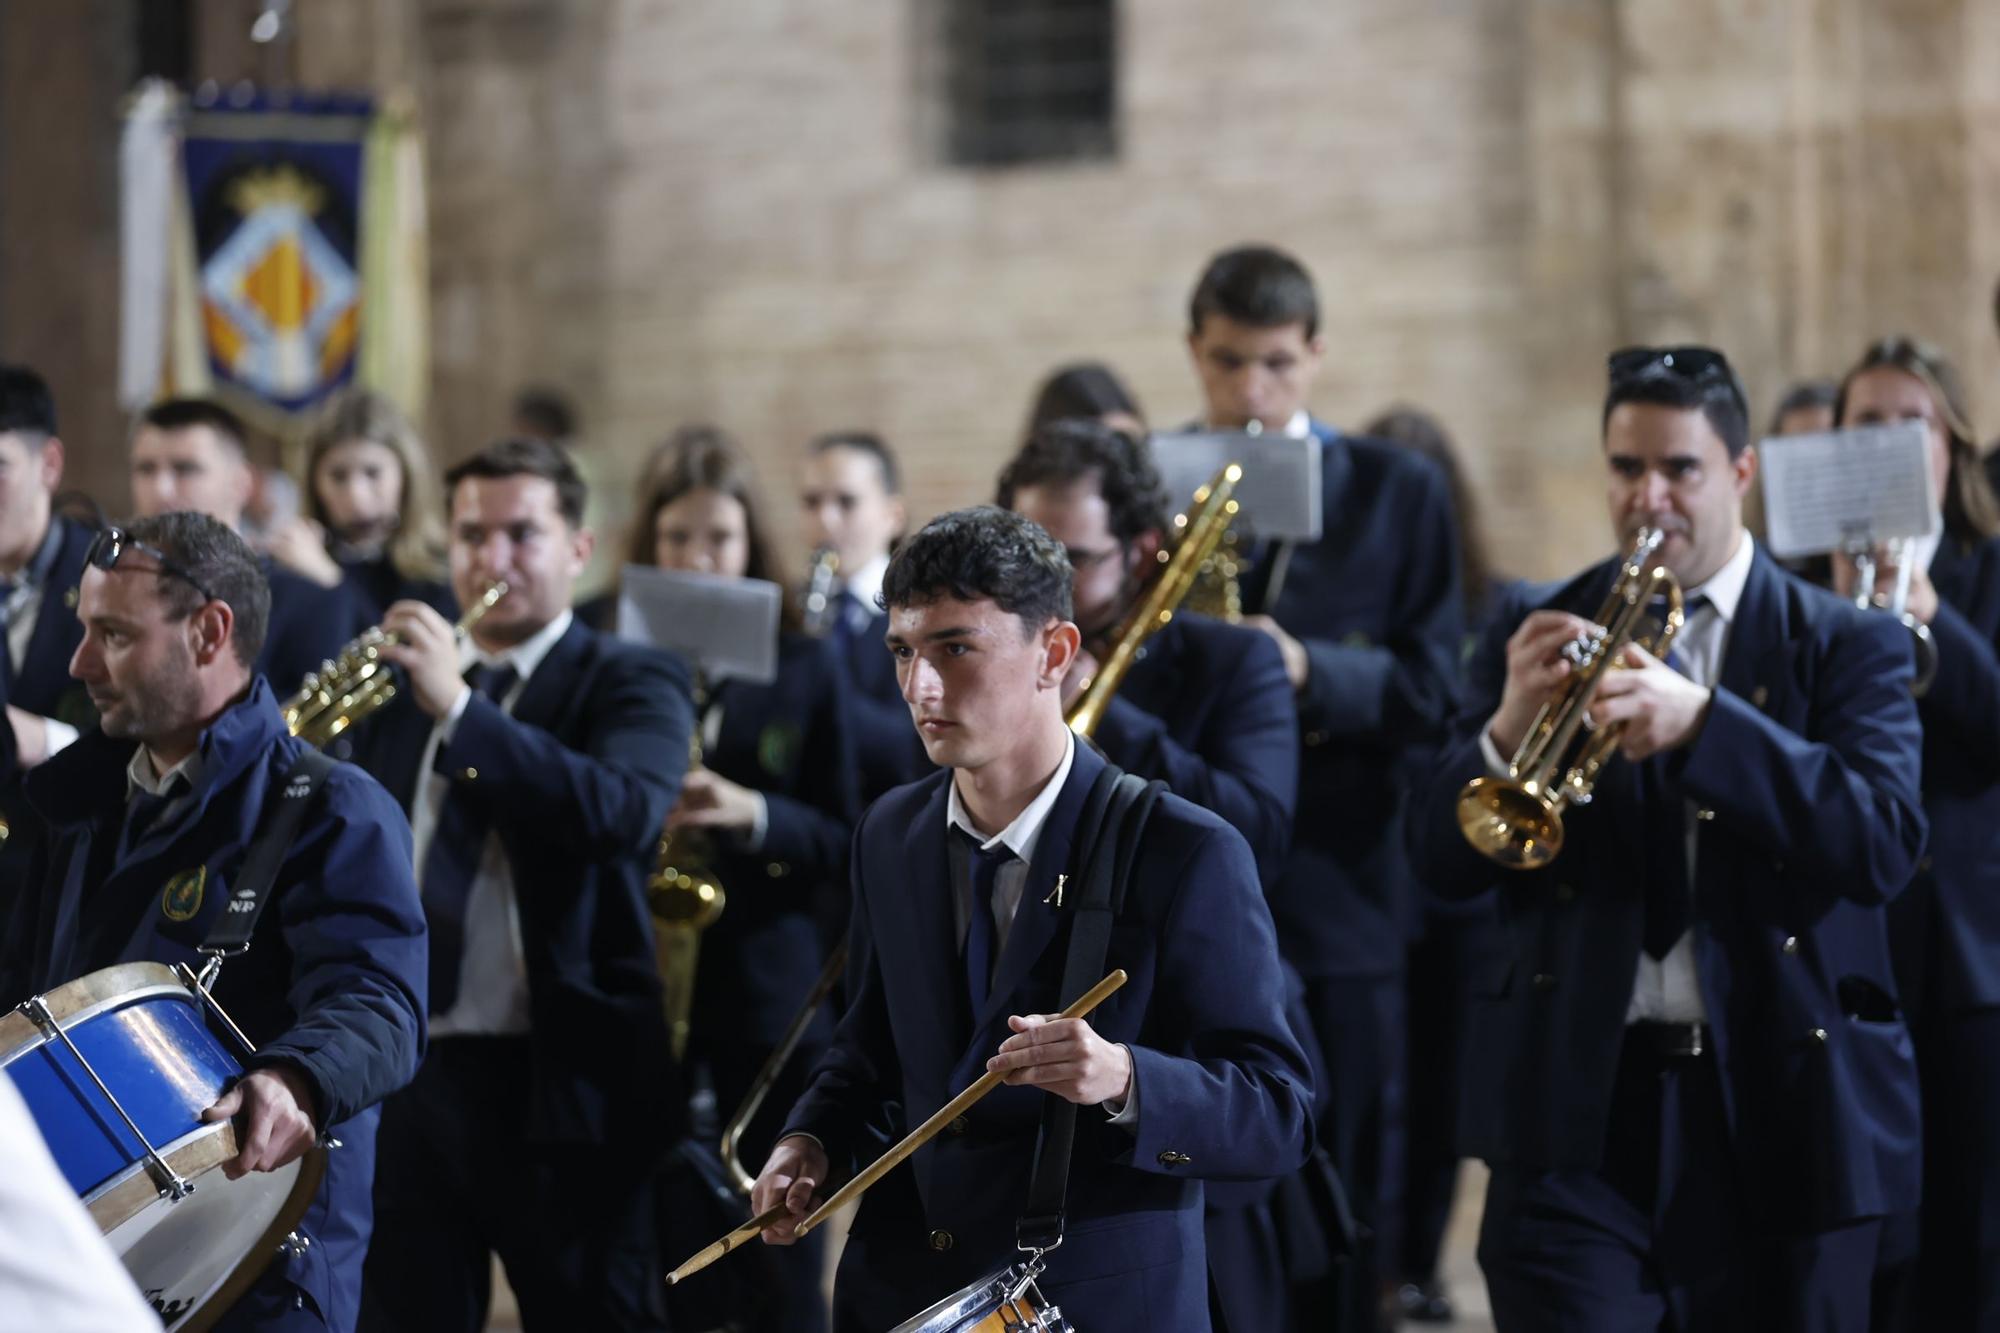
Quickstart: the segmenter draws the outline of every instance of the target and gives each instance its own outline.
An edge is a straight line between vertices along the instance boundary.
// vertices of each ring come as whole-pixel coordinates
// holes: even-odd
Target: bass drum
[[[1044,1300],[1034,1283],[1041,1270],[1038,1264],[1020,1263],[986,1276],[896,1327],[891,1333],[1076,1333],[1057,1308]]]
[[[229,1180],[219,1167],[238,1152],[231,1122],[202,1123],[200,1116],[244,1070],[206,1027],[202,1000],[173,970],[156,963],[129,963],[96,972],[48,992],[0,1018],[0,1068],[11,1076],[45,1138],[52,1156],[168,1331],[194,1333],[210,1328],[258,1277],[308,1208],[324,1172],[324,1149],[318,1147],[285,1168]]]

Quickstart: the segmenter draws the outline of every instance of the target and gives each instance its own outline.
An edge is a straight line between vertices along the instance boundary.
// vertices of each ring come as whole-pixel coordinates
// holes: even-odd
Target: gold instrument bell
[[[1082,737],[1092,735],[1147,639],[1171,622],[1215,554],[1240,507],[1232,495],[1243,474],[1241,465],[1231,461],[1194,494],[1191,512],[1176,517],[1179,536],[1171,552],[1160,553],[1164,566],[1118,630],[1112,649],[1069,710],[1066,719],[1071,730]]]
[[[398,639],[377,626],[348,643],[335,658],[305,677],[301,689],[284,704],[284,719],[291,734],[320,749],[392,701],[398,693],[397,683],[380,650]],[[506,593],[509,587],[503,580],[488,587],[455,625],[455,637],[461,639]]]
[[[646,884],[648,904],[655,928],[656,959],[663,985],[665,1011],[674,1060],[683,1060],[691,1031],[690,1015],[699,955],[700,933],[722,916],[728,898],[713,868],[717,859],[713,836],[701,828],[662,829],[656,848],[654,869]],[[689,772],[700,768],[702,761],[700,706],[689,741]],[[705,693],[698,683],[695,694],[699,703]]]
[[[1589,803],[1597,775],[1619,740],[1623,724],[1591,729],[1585,715],[1605,671],[1619,667],[1627,643],[1634,643],[1663,659],[1684,620],[1680,583],[1664,565],[1647,566],[1665,537],[1658,529],[1644,528],[1623,563],[1613,589],[1594,617],[1600,631],[1567,647],[1572,669],[1553,689],[1510,763],[1507,778],[1480,777],[1462,788],[1456,809],[1461,832],[1476,850],[1508,869],[1536,869],[1551,863],[1563,848],[1565,807]],[[1663,596],[1667,609],[1657,632],[1647,635],[1650,603]]]

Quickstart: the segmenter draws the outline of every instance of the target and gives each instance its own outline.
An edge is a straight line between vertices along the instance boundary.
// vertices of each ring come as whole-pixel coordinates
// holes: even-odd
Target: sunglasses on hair
[[[1748,412],[1747,396],[1733,368],[1722,353],[1712,348],[1698,345],[1681,345],[1665,347],[1635,346],[1615,351],[1608,358],[1609,379],[1614,383],[1660,375],[1669,375],[1695,386],[1721,384],[1728,389],[1747,418]]]
[[[162,575],[180,578],[200,592],[206,601],[220,600],[186,569],[155,546],[136,541],[117,525],[108,525],[97,532],[86,552],[86,564],[107,572],[114,571],[121,557],[128,551],[135,551],[152,558],[159,567],[155,572]]]

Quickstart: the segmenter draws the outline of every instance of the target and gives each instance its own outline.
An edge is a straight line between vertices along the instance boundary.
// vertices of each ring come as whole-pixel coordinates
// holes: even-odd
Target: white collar
[[[567,608],[528,639],[499,653],[490,654],[477,647],[469,635],[460,644],[460,658],[462,671],[477,665],[512,667],[519,682],[525,683],[556,643],[568,630],[573,620],[573,612]]]
[[[843,590],[853,596],[871,616],[878,612],[877,598],[881,592],[889,562],[889,556],[885,551],[864,564],[843,580]]]
[[[1012,822],[993,837],[983,839],[972,823],[959,795],[954,774],[948,784],[947,829],[961,828],[980,842],[981,850],[990,850],[997,844],[1003,844],[1024,863],[1030,863],[1043,828],[1058,799],[1072,767],[1076,748],[1075,736],[1066,729],[1066,746],[1063,758],[1046,784]]]
[[[1691,607],[1698,598],[1705,598],[1725,624],[1733,623],[1755,557],[1755,541],[1746,529],[1740,534],[1737,548],[1723,565],[1702,584],[1685,591],[1685,600]]]
[[[185,780],[188,790],[192,789],[200,774],[201,753],[199,744],[165,773],[156,777],[146,748],[143,743],[136,748],[128,765],[128,799],[135,789],[157,797],[167,795],[173,788],[177,778]]]
[[[1282,434],[1288,438],[1303,439],[1312,437],[1312,425],[1309,411],[1303,407],[1296,410],[1284,427]],[[1205,419],[1197,429],[1218,433],[1242,433],[1242,428],[1229,432]]]

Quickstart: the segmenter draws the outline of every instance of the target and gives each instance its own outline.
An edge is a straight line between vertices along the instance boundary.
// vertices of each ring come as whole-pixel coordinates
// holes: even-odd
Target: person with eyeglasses
[[[1610,358],[1601,450],[1610,523],[1621,550],[1646,526],[1665,534],[1655,557],[1683,587],[1685,623],[1665,661],[1629,644],[1588,703],[1588,725],[1624,728],[1588,803],[1567,809],[1560,853],[1540,869],[1503,869],[1460,836],[1458,796],[1469,779],[1502,775],[1607,595],[1623,557],[1507,598],[1474,654],[1451,738],[1416,793],[1410,839],[1419,872],[1437,894],[1467,897],[1498,887],[1503,945],[1473,990],[1462,1146],[1493,1166],[1478,1248],[1499,1329],[1864,1329],[1882,1217],[1915,1204],[1919,1172],[1916,1068],[1897,1000],[1885,905],[1908,885],[1927,837],[1919,781],[1922,744],[1907,631],[1785,571],[1745,531],[1740,506],[1758,468],[1742,386],[1723,354],[1704,347],[1630,348]]]
[[[1396,771],[1413,752],[1440,739],[1455,698],[1463,630],[1458,530],[1445,477],[1433,462],[1390,443],[1346,433],[1311,416],[1310,400],[1328,345],[1313,279],[1296,257],[1267,245],[1227,249],[1210,260],[1190,296],[1186,347],[1202,395],[1202,426],[1221,431],[1255,431],[1307,441],[1320,452],[1323,532],[1315,541],[1267,541],[1252,545],[1242,591],[1246,623],[1278,646],[1292,691],[1302,758],[1290,852],[1270,896],[1285,954],[1303,976],[1319,1045],[1327,1057],[1329,1102],[1319,1124],[1357,1218],[1367,1230],[1350,1257],[1300,1293],[1307,1308],[1330,1309],[1336,1330],[1373,1330],[1388,1292],[1373,1238],[1391,1210],[1400,1172],[1395,1127],[1401,1120],[1403,1031],[1402,962],[1414,915],[1415,889],[1398,833],[1405,791]]]
[[[247,450],[247,431],[241,419],[223,405],[204,399],[181,398],[158,402],[143,413],[130,441],[129,466],[134,511],[140,518],[187,510],[204,513],[241,532],[255,481]],[[368,609],[343,585],[327,587],[275,561],[268,553],[257,557],[270,590],[271,611],[267,634],[257,667],[282,699],[297,691],[305,675],[336,656],[344,645],[368,627]]]
[[[1838,424],[1845,427],[1909,420],[1923,425],[1940,508],[1940,534],[1912,544],[1908,612],[1928,628],[1936,649],[1937,672],[1917,705],[1924,725],[1923,785],[1931,841],[1913,883],[1889,907],[1892,953],[1915,1043],[1924,1113],[1924,1184],[1921,1211],[1892,1222],[1877,1304],[1891,1314],[1876,1330],[2000,1327],[2000,1216],[1991,1211],[2000,1189],[2000,996],[2000,508],[1980,462],[1959,376],[1939,350],[1912,339],[1892,336],[1871,344],[1840,383],[1833,402]],[[1831,560],[1834,590],[1852,596],[1857,569],[1838,555]],[[1895,587],[1899,552],[1883,551],[1876,590],[1885,596]]]
[[[269,593],[255,556],[229,527],[202,514],[174,513],[99,532],[89,549],[76,610],[84,630],[70,667],[98,710],[100,726],[30,773],[24,789],[50,831],[0,936],[0,1002],[9,1006],[113,964],[144,961],[202,967],[201,948],[234,902],[247,857],[309,748],[289,735],[270,685],[254,670],[268,613]],[[310,1241],[273,1264],[217,1327],[227,1330],[344,1330],[353,1328],[370,1231],[378,1104],[413,1076],[425,1041],[426,948],[424,915],[410,868],[410,829],[388,793],[358,768],[335,763],[312,795],[282,857],[246,952],[226,960],[213,994],[256,1046],[245,1075],[205,1116],[236,1119],[240,1153],[226,1168],[231,1176],[288,1165],[323,1136],[340,1143],[328,1153],[326,1175],[298,1230]]]

